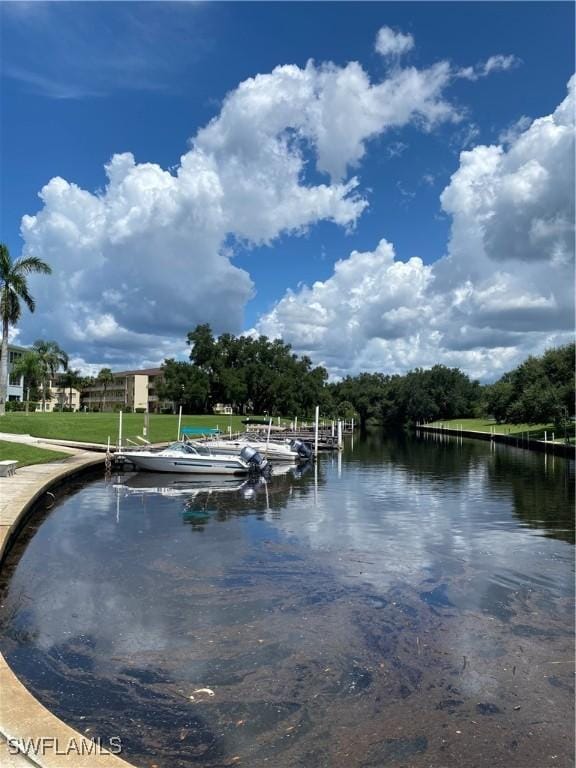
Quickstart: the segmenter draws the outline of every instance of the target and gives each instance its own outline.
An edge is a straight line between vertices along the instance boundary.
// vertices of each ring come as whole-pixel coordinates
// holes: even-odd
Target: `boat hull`
[[[252,447],[256,450],[263,456],[275,462],[289,462],[293,463],[298,462],[301,458],[297,452],[292,450],[286,445],[270,443],[268,444],[256,441],[244,440],[209,440],[200,444],[211,451],[214,455],[233,452],[239,452],[246,446]]]
[[[235,475],[244,475],[248,474],[248,468],[241,462],[229,457],[225,458],[216,456],[206,458],[188,457],[145,456],[136,452],[122,454],[124,458],[130,461],[140,470],[168,473],[191,474],[212,474]]]

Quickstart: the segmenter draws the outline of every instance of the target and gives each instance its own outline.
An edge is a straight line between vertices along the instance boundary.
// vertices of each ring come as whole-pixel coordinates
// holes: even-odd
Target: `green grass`
[[[460,429],[487,432],[495,431],[496,433],[517,436],[523,435],[533,439],[544,439],[544,434],[546,431],[548,440],[552,440],[553,433],[556,441],[564,441],[564,434],[557,429],[553,424],[498,424],[493,420],[485,418],[477,418],[475,419],[457,419],[433,422],[427,426],[442,426],[452,429]],[[573,440],[574,436],[573,434],[570,439]]]
[[[108,413],[79,413],[8,413],[0,419],[0,432],[30,435],[40,437],[106,444],[109,436],[112,444],[117,443],[119,418],[118,414]],[[182,416],[182,427],[218,427],[225,433],[230,425],[233,432],[243,431],[246,427],[240,422],[245,417],[237,415],[228,416],[224,415]],[[147,439],[152,442],[160,442],[177,439],[178,415],[150,415]],[[144,414],[123,414],[123,438],[133,439],[137,436],[143,434]],[[273,425],[278,422],[274,418]]]
[[[0,460],[18,460],[18,467],[29,465],[57,461],[68,458],[69,454],[18,443],[0,441]]]

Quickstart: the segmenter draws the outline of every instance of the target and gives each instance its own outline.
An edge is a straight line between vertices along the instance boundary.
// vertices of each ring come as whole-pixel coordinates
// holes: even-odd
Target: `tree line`
[[[163,368],[163,383],[157,385],[158,397],[180,404],[187,412],[210,413],[218,403],[230,405],[236,413],[281,414],[309,414],[318,403],[326,413],[327,383],[328,374],[325,368],[313,365],[309,357],[296,355],[289,345],[280,340],[271,340],[264,336],[256,338],[223,334],[216,338],[209,325],[203,323],[187,334],[187,342],[191,349],[189,363],[166,359]]]
[[[574,388],[575,355],[576,345],[571,344],[548,350],[540,357],[531,356],[513,370],[505,374],[495,383],[484,388],[484,409],[499,422],[520,423],[554,423],[561,426],[574,416],[575,393]]]
[[[187,342],[190,347],[190,362],[166,360],[163,367],[164,383],[157,388],[161,397],[180,405],[189,412],[210,414],[217,403],[231,405],[235,413],[311,416],[317,404],[325,417],[358,418],[363,427],[371,420],[390,427],[469,417],[492,416],[497,420],[513,423],[564,423],[574,415],[574,344],[549,350],[542,357],[530,357],[494,384],[482,386],[459,369],[438,364],[429,369],[417,368],[405,374],[360,373],[337,382],[329,382],[326,368],[313,365],[309,357],[296,355],[289,344],[262,336],[257,338],[227,334],[215,337],[209,325],[203,323],[187,334]]]

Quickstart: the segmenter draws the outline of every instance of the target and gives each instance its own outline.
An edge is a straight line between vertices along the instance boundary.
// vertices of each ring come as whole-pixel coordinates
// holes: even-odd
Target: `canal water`
[[[276,474],[268,481],[206,480],[146,473],[85,481],[68,489],[51,509],[38,508],[31,527],[9,554],[1,582],[0,647],[16,674],[47,707],[89,738],[121,738],[123,758],[138,766],[164,768],[239,766],[285,768],[473,768],[564,768],[573,764],[574,671],[573,624],[574,535],[573,506],[574,465],[566,460],[482,442],[368,435],[348,442],[342,456],[322,455],[318,465]]]

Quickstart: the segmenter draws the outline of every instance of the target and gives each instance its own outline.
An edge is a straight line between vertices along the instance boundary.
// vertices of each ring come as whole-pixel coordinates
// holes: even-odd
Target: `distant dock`
[[[512,435],[502,434],[495,431],[491,432],[462,429],[440,426],[416,425],[416,433],[430,434],[440,439],[445,438],[469,438],[505,444],[515,447],[561,456],[574,460],[576,456],[576,446],[549,440],[538,440],[530,438],[527,433],[523,433]]]

